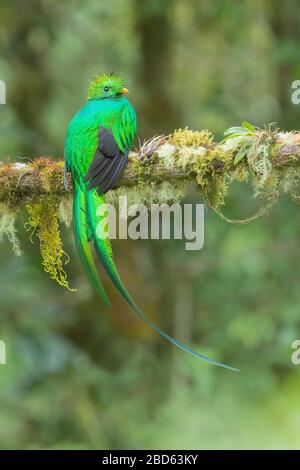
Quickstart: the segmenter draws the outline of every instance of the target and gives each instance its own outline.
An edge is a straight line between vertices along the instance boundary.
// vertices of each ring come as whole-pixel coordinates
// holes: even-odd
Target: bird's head
[[[125,94],[129,93],[128,89],[125,86],[125,82],[123,78],[114,74],[110,74],[108,75],[100,75],[95,77],[91,82],[89,86],[88,93],[88,100],[93,99],[100,99],[116,97]]]

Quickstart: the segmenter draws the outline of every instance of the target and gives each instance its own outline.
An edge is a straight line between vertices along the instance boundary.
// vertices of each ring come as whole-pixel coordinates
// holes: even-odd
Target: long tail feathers
[[[90,232],[91,230],[87,222],[87,218],[85,204],[85,194],[77,184],[75,187],[73,208],[74,230],[75,240],[78,253],[83,267],[91,283],[105,304],[111,307],[110,301],[106,293],[96,267],[94,261],[89,240]]]
[[[144,313],[136,304],[129,294],[120,277],[113,259],[112,251],[108,234],[108,226],[105,202],[105,197],[97,195],[96,188],[85,192],[85,206],[88,223],[93,235],[94,246],[100,258],[107,273],[116,287],[122,295],[140,317],[148,326],[152,328],[165,339],[181,349],[201,359],[217,366],[236,371],[240,370],[217,361],[193,350],[177,339],[173,338],[163,331],[147,317]],[[92,264],[93,280],[95,266]],[[92,265],[89,259],[89,267]],[[90,252],[87,253],[90,257]],[[97,290],[99,291],[99,286]]]

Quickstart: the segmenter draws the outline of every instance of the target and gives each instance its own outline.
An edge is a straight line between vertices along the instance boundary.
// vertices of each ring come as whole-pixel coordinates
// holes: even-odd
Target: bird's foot
[[[156,158],[157,156],[156,151],[158,147],[165,143],[167,139],[167,137],[163,135],[159,135],[141,143],[140,141],[139,152],[139,158],[142,164],[148,163],[150,161]]]

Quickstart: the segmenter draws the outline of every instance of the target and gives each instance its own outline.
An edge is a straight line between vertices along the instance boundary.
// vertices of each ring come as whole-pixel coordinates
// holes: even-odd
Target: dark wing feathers
[[[110,188],[114,186],[114,184],[119,178],[122,174],[125,168],[127,161],[127,154],[125,155],[123,154],[120,158],[119,156],[119,161],[115,168],[107,175],[106,180],[101,187],[103,193],[106,193]]]
[[[98,135],[99,151],[108,157],[113,158],[119,153],[122,153],[114,137],[111,129],[108,129],[101,127],[99,129]]]
[[[95,179],[105,168],[110,162],[106,156],[102,154],[101,154],[98,149],[93,160],[90,166],[89,171],[85,179],[88,181],[88,176],[90,175]]]
[[[128,150],[125,154],[121,151],[115,139],[111,130],[101,127],[98,134],[98,148],[92,162],[86,175],[84,181],[89,183],[87,187],[88,190],[97,187],[99,193],[103,194],[113,187],[116,182],[123,172],[127,162]]]

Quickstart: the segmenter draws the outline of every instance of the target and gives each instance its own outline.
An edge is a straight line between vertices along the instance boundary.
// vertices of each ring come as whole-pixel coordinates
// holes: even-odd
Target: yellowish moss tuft
[[[233,181],[234,180],[240,182],[244,182],[248,180],[249,176],[249,171],[247,167],[243,164],[241,164],[237,166],[232,173],[231,177]]]
[[[40,248],[44,270],[48,273],[52,279],[57,281],[62,286],[72,291],[69,286],[66,273],[63,266],[69,262],[69,256],[64,252],[59,228],[58,215],[58,207],[59,203],[57,197],[47,195],[49,196],[39,196],[32,202],[26,205],[29,216],[28,222],[25,225],[27,230],[31,232],[31,240],[34,235],[38,237],[40,244]]]
[[[216,147],[207,152],[203,158],[198,158],[195,163],[194,168],[196,175],[196,180],[199,187],[209,206],[216,210],[224,204],[225,198],[228,191],[228,186],[229,180],[226,174],[232,167],[232,154],[230,151],[226,151],[222,148]]]
[[[61,188],[62,184],[62,177],[64,165],[62,161],[58,163],[53,160],[46,158],[42,158],[36,160],[33,165],[35,168],[39,169],[40,181],[41,186],[44,192],[49,193],[54,193],[58,192]]]
[[[191,146],[195,147],[204,146],[211,146],[213,141],[213,135],[207,130],[195,131],[191,130],[186,127],[185,129],[181,129],[175,130],[173,134],[169,138],[169,143],[180,147],[187,146],[187,147]]]

